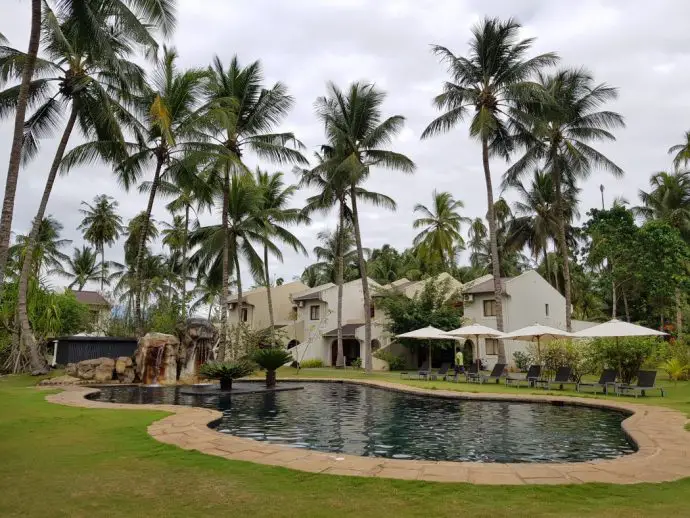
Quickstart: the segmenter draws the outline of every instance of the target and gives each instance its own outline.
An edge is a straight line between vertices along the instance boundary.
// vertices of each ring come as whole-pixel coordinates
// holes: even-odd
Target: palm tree
[[[101,256],[101,280],[100,285],[102,291],[104,288],[106,264],[104,254],[105,245],[111,246],[117,241],[124,230],[122,223],[122,219],[117,213],[118,202],[111,197],[106,195],[99,195],[94,198],[93,205],[86,202],[81,203],[87,208],[79,210],[84,216],[78,228],[83,231],[83,235],[85,240],[93,244]]]
[[[41,221],[35,243],[34,251],[32,255],[32,263],[30,267],[30,276],[33,278],[38,278],[42,271],[49,271],[60,267],[61,263],[69,258],[60,250],[66,246],[70,245],[72,241],[61,237],[64,226],[52,216],[49,215]],[[10,255],[17,258],[17,264],[24,264],[31,237],[24,235],[19,235],[16,239],[16,244],[10,248]]]
[[[297,252],[302,252],[307,256],[307,252],[300,240],[286,228],[286,226],[309,222],[309,218],[299,209],[288,208],[287,204],[297,191],[297,186],[293,185],[285,187],[283,180],[283,174],[279,172],[272,174],[256,169],[256,182],[260,196],[257,218],[264,229],[263,257],[264,275],[264,282],[266,287],[271,337],[271,343],[275,344],[274,330],[275,326],[271,293],[271,286],[269,268],[269,250],[266,242],[285,244]],[[282,261],[282,254],[278,248],[279,253],[275,256]]]
[[[506,246],[510,249],[521,251],[526,245],[537,263],[543,256],[547,277],[551,281],[550,263],[548,256],[550,244],[558,241],[558,217],[555,211],[555,191],[553,187],[553,179],[551,174],[542,170],[535,170],[531,182],[528,187],[519,182],[513,186],[519,196],[519,200],[513,204],[515,216],[509,224]],[[579,217],[577,206],[579,189],[572,185],[566,185],[562,197],[567,223],[567,238],[570,249],[575,244],[570,225],[573,219]]]
[[[67,258],[64,265],[60,265],[60,267],[50,272],[72,280],[67,288],[72,289],[76,286],[80,292],[88,282],[101,280],[103,282],[102,276],[103,268],[99,268],[98,259],[98,252],[84,245],[81,249],[75,247],[71,258]]]
[[[492,180],[489,162],[490,156],[498,156],[508,160],[513,149],[511,129],[520,126],[517,106],[534,91],[530,80],[531,76],[541,68],[555,63],[558,58],[554,53],[543,54],[527,59],[526,55],[534,40],[530,38],[519,40],[518,35],[521,25],[512,19],[502,20],[486,18],[473,28],[468,57],[455,56],[447,47],[436,45],[432,48],[435,54],[448,64],[451,81],[444,83],[443,92],[434,99],[435,106],[445,112],[429,124],[422,134],[423,139],[448,131],[466,118],[469,112],[473,113],[470,125],[470,136],[480,141],[482,150],[482,160],[487,193],[487,215],[496,308],[496,321],[498,330],[503,331],[503,318],[497,235]],[[499,341],[499,362],[505,363],[505,352],[503,342]]]
[[[639,194],[643,206],[635,207],[633,211],[647,220],[659,219],[667,222],[678,230],[686,241],[690,242],[690,171],[681,171],[677,170],[672,173],[660,172],[651,176],[650,181],[651,189],[648,193],[640,189]],[[676,330],[679,336],[682,332],[682,292],[677,288],[676,293]]]
[[[524,121],[529,134],[524,138],[525,154],[505,172],[504,184],[512,184],[523,174],[541,165],[551,173],[555,193],[554,202],[558,225],[558,245],[563,261],[564,291],[566,302],[566,329],[572,331],[571,317],[572,311],[569,251],[566,229],[568,219],[563,198],[563,185],[576,185],[578,179],[587,178],[593,169],[599,168],[621,177],[623,170],[590,145],[594,142],[616,141],[611,129],[624,127],[623,118],[617,113],[601,109],[605,103],[617,98],[617,89],[602,83],[595,86],[593,77],[583,69],[566,69],[550,74],[538,74],[538,82],[545,92],[545,101],[529,103]]]
[[[440,262],[446,270],[452,266],[459,246],[463,246],[464,242],[460,233],[462,223],[471,222],[469,218],[461,216],[459,211],[464,208],[463,202],[454,198],[450,192],[439,192],[434,190],[432,195],[433,205],[431,209],[421,204],[415,204],[414,213],[420,213],[421,217],[414,220],[413,228],[424,228],[413,240],[413,244],[421,251],[423,255],[433,262]]]
[[[131,36],[120,33],[119,17],[113,17],[108,8],[101,11],[96,21],[110,29],[102,32],[106,42],[94,42],[87,39],[74,18],[60,18],[44,5],[44,26],[46,50],[50,60],[36,61],[36,72],[39,78],[32,81],[30,103],[41,104],[26,123],[22,150],[25,158],[32,158],[38,150],[38,138],[55,128],[63,111],[69,115],[48,174],[44,190],[29,238],[29,242],[19,284],[18,313],[22,331],[22,339],[31,356],[32,367],[38,371],[46,371],[46,361],[38,352],[38,346],[32,332],[27,310],[26,300],[33,254],[40,223],[44,216],[49,198],[68,143],[77,122],[85,137],[104,141],[123,142],[120,124],[127,122],[127,114],[117,100],[127,91],[136,91],[143,76],[141,68],[127,60],[133,49]],[[0,93],[0,97],[8,101],[6,105],[17,105],[12,88]],[[114,50],[104,54],[94,53],[94,48],[102,45]],[[25,58],[17,52],[16,61]]]
[[[318,262],[312,265],[320,274],[324,282],[330,282],[337,283],[340,278],[339,268],[342,261],[343,270],[341,283],[356,279],[359,275],[357,251],[353,231],[349,225],[342,229],[337,227],[332,231],[325,230],[318,233],[316,237],[320,244],[314,247],[313,252]]]
[[[328,141],[334,151],[330,159],[332,170],[344,173],[348,177],[353,227],[358,254],[358,259],[363,291],[365,328],[364,351],[364,360],[366,371],[371,372],[372,367],[371,344],[371,304],[364,251],[359,220],[358,200],[379,203],[384,200],[369,198],[361,192],[361,186],[369,176],[372,168],[378,166],[410,173],[415,169],[414,163],[406,155],[385,149],[402,128],[405,120],[400,114],[383,119],[381,108],[385,98],[385,93],[376,89],[374,85],[354,82],[345,93],[332,83],[327,83],[327,96],[318,98],[315,104],[318,116],[324,125]],[[391,198],[386,198],[384,207],[394,208]]]
[[[675,154],[673,161],[676,170],[678,170],[682,163],[683,166],[687,166],[690,161],[690,130],[685,132],[684,139],[683,143],[675,145],[669,148],[668,153],[671,154]]]
[[[31,0],[31,24],[28,48],[22,67],[21,80],[18,90],[13,134],[1,216],[0,217],[0,293],[2,292],[4,280],[4,272],[7,261],[13,215],[14,203],[21,159],[24,134],[24,124],[29,95],[29,89],[39,48],[41,23],[42,5],[41,0]],[[2,54],[7,51],[0,48],[0,61],[2,61]],[[0,43],[3,44],[7,41],[2,36]]]
[[[479,258],[480,251],[482,250],[488,234],[488,231],[482,218],[476,218],[470,222],[468,234],[469,241],[468,245],[472,253],[470,257],[470,264],[475,270],[483,267]]]
[[[229,300],[230,240],[225,238],[230,234],[229,226],[231,175],[236,176],[238,172],[248,170],[242,161],[244,153],[250,151],[258,157],[278,163],[294,163],[303,164],[307,162],[299,150],[302,146],[292,133],[271,133],[287,115],[294,102],[283,83],[277,82],[270,88],[265,88],[261,65],[258,60],[243,68],[235,55],[226,70],[219,57],[215,57],[212,65],[208,71],[206,116],[205,120],[211,142],[216,144],[216,158],[213,162],[213,168],[221,185],[222,199],[222,232],[219,236],[223,242],[222,253],[222,299],[225,306],[221,313],[221,333],[218,358],[221,362],[224,358],[227,345],[227,317]],[[238,302],[241,308],[241,290],[238,291]],[[238,327],[236,341],[239,342],[240,336]]]

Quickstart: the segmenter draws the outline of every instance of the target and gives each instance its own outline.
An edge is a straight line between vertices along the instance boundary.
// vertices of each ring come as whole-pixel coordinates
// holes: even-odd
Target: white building
[[[510,332],[536,323],[565,330],[565,298],[548,282],[534,270],[529,270],[516,277],[501,279],[504,332]],[[465,285],[463,291],[465,324],[476,323],[496,329],[496,306],[494,298],[494,284],[492,276],[486,276]],[[473,356],[484,359],[489,366],[496,364],[499,344],[497,339],[480,339],[477,345],[472,339],[465,342],[466,353],[473,351]],[[504,340],[507,361],[512,365],[514,352],[527,350],[529,342]],[[594,324],[588,322],[572,320],[573,331],[584,329]]]

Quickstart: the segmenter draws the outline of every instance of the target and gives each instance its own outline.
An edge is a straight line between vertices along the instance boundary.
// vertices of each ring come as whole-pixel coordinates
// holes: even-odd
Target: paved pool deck
[[[617,458],[598,461],[565,463],[497,463],[402,460],[327,453],[251,440],[214,431],[208,425],[222,416],[221,411],[177,405],[121,404],[89,400],[85,396],[99,389],[80,386],[62,386],[63,392],[46,396],[49,402],[78,407],[143,410],[162,410],[172,414],[148,426],[148,434],[160,442],[232,460],[247,461],[315,473],[443,482],[465,482],[490,485],[563,484],[577,484],[595,482],[620,484],[659,483],[690,477],[690,433],[683,428],[689,422],[684,414],[673,409],[636,403],[629,399],[611,400],[544,395],[529,395],[498,393],[468,393],[440,390],[430,390],[378,380],[305,379],[282,379],[281,381],[352,383],[419,395],[461,400],[512,401],[584,406],[616,410],[632,414],[622,422],[622,427],[639,449],[634,453]]]

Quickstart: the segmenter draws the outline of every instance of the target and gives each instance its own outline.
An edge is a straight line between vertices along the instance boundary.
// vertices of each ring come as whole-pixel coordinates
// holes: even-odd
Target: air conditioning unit
[[[229,305],[229,309],[230,311],[234,311],[236,306],[236,303],[230,303]]]
[[[464,294],[463,297],[463,302],[468,303],[469,303],[473,302],[474,298],[473,294]]]

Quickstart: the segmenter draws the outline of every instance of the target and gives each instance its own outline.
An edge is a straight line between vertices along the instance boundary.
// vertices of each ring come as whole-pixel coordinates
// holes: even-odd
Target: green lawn
[[[606,485],[506,487],[473,486],[468,484],[443,484],[317,475],[216,458],[158,443],[146,434],[146,425],[166,414],[147,411],[99,410],[65,407],[44,402],[44,394],[31,387],[35,380],[25,377],[3,377],[0,383],[0,516],[72,517],[89,516],[249,516],[271,517],[346,516],[591,516],[614,517],[687,515],[690,480],[658,485],[616,486]],[[685,410],[690,409],[690,385],[680,383],[666,400],[648,398],[648,402],[667,404]],[[303,377],[334,375],[330,370],[300,372]],[[458,385],[457,389],[496,390],[500,387]],[[394,374],[375,374],[377,378],[396,379]],[[445,383],[433,382],[426,385],[447,388]],[[347,371],[343,375],[355,377],[362,373]]]

